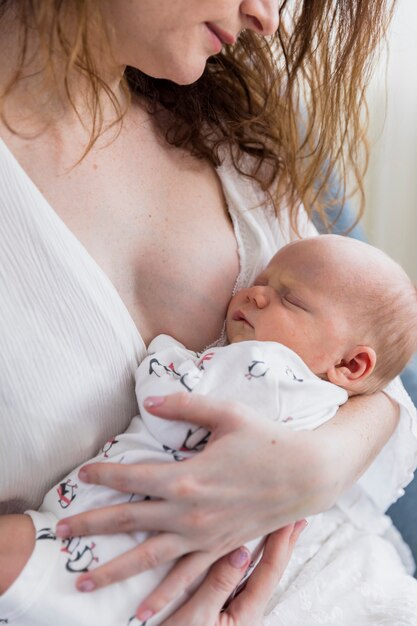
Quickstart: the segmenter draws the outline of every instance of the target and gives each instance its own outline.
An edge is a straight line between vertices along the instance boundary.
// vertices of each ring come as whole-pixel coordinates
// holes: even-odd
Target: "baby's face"
[[[349,326],[346,313],[346,272],[344,260],[330,262],[323,245],[316,245],[314,239],[299,241],[284,247],[275,255],[265,270],[258,276],[254,286],[240,291],[232,299],[229,305],[226,321],[229,342],[235,342],[248,340],[271,341],[281,343],[295,351],[316,374],[322,374],[342,358],[349,339]]]

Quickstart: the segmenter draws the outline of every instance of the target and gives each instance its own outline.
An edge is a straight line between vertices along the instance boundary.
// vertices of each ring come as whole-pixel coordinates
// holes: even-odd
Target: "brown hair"
[[[222,53],[209,59],[204,74],[195,84],[181,86],[165,80],[151,78],[133,67],[126,70],[126,84],[132,91],[144,96],[168,142],[188,149],[217,166],[220,162],[221,146],[231,147],[236,168],[242,173],[255,179],[265,190],[274,189],[272,197],[277,210],[285,202],[294,225],[301,200],[309,213],[321,205],[330,175],[338,168],[341,197],[346,193],[346,170],[351,169],[358,188],[362,194],[362,179],[367,157],[364,129],[366,118],[364,91],[369,75],[371,57],[386,28],[394,0],[282,0],[279,4],[280,24],[276,34],[266,40],[250,31],[242,32],[236,45],[225,48]],[[107,41],[97,0],[9,0],[0,0],[0,15],[15,10],[22,28],[20,63],[3,97],[10,92],[22,75],[26,61],[28,36],[34,25],[39,35],[40,48],[51,83],[57,78],[50,42],[58,42],[66,61],[62,74],[68,98],[72,102],[69,75],[74,68],[87,77],[90,91],[86,96],[92,120],[90,148],[104,128],[99,98],[104,91],[115,107],[117,123],[123,113],[113,93],[101,78],[95,65],[92,44],[100,33],[103,41]],[[75,27],[70,41],[63,27],[70,11],[74,20]]]

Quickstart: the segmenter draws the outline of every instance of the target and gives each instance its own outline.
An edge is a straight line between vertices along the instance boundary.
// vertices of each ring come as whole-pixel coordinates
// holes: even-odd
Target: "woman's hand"
[[[300,503],[305,504],[298,494],[305,489],[320,457],[313,459],[307,444],[308,431],[295,433],[287,428],[262,418],[254,412],[239,404],[214,403],[211,399],[193,394],[178,394],[164,397],[162,403],[148,403],[147,410],[162,417],[191,421],[207,428],[212,434],[204,452],[182,463],[126,465],[105,463],[86,466],[80,473],[80,478],[88,482],[105,485],[122,492],[148,494],[159,499],[155,501],[144,501],[95,510],[62,520],[57,527],[58,536],[65,536],[128,532],[140,530],[160,532],[137,547],[106,564],[80,576],[76,585],[81,591],[89,591],[123,579],[166,562],[188,555],[174,566],[169,582],[177,591],[185,589],[203,572],[222,556],[253,539],[265,535],[303,516],[299,514]],[[298,458],[309,464],[309,473],[305,472],[304,466],[293,461]],[[309,484],[307,492],[314,488]]]
[[[35,543],[35,529],[30,517],[26,515],[7,515],[0,517],[0,594],[5,593],[19,575],[32,554]]]
[[[245,573],[251,557],[245,548],[241,548],[226,556],[212,566],[206,578],[192,597],[174,614],[163,622],[162,626],[228,626],[260,626],[267,605],[287,565],[298,537],[306,525],[306,520],[301,520],[295,524],[291,524],[275,532],[267,538],[262,559],[246,583],[245,587],[230,603],[225,611],[221,612],[223,607],[239,583]],[[139,620],[143,614],[149,618],[154,613],[153,594],[141,606],[138,614]]]
[[[57,529],[59,536],[83,535],[137,531],[160,531],[156,535],[114,560],[79,577],[77,585],[80,590],[89,591],[186,555],[176,563],[168,577],[167,588],[181,591],[220,557],[255,537],[262,536],[297,519],[324,509],[332,505],[342,490],[362,472],[378,449],[369,439],[369,432],[377,433],[381,447],[391,434],[397,419],[397,411],[383,394],[365,398],[354,398],[347,404],[355,406],[354,411],[343,406],[334,421],[315,431],[295,432],[281,425],[263,419],[252,411],[238,404],[215,403],[208,398],[191,394],[176,394],[148,402],[148,411],[165,418],[190,421],[205,427],[212,432],[209,443],[202,453],[182,463],[155,465],[91,464],[80,472],[81,479],[128,493],[148,494],[159,500],[137,502],[100,509],[62,520]]]

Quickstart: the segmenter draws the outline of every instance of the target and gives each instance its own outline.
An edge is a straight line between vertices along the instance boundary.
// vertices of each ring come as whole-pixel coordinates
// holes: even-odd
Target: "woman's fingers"
[[[250,554],[246,548],[241,547],[218,561],[213,565],[201,585],[188,601],[168,619],[163,622],[162,626],[216,626],[220,625],[219,615],[225,603],[244,575],[250,561]],[[256,626],[250,623],[246,626]]]
[[[241,595],[236,598],[236,610],[242,601],[245,605],[243,610],[248,611],[248,602],[250,597],[254,607],[261,606],[263,612],[286,568],[293,551],[294,546],[299,536],[308,523],[303,519],[294,524],[290,524],[269,535],[266,541],[262,558],[247,582],[245,590]]]
[[[162,533],[148,539],[143,543],[132,549],[126,552],[102,566],[92,570],[78,577],[76,582],[76,586],[79,591],[89,592],[108,585],[115,582],[120,581],[147,570],[154,569],[164,563],[172,561],[186,552],[178,541],[173,541],[172,535]]]
[[[266,541],[262,558],[247,581],[245,587],[232,601],[229,605],[226,612],[220,616],[217,626],[260,626],[269,601],[284,572],[292,553],[295,544],[300,534],[306,525],[306,521],[302,520],[294,524],[288,525],[271,534]]]
[[[82,467],[78,472],[78,476],[83,482],[106,486],[123,493],[151,494],[155,497],[165,497],[168,491],[163,481],[168,479],[172,472],[172,466],[166,463],[152,464],[133,464],[111,463],[93,463]]]
[[[204,581],[188,601],[167,620],[163,622],[163,626],[228,626],[260,626],[264,612],[272,594],[287,565],[298,537],[306,525],[306,521],[302,520],[295,524],[291,524],[270,535],[267,539],[262,558],[247,582],[245,587],[230,603],[226,611],[221,613],[222,608],[241,581],[250,562],[250,556],[246,548],[241,548],[226,556],[213,565]],[[148,613],[139,611],[138,615],[150,617],[151,613],[148,609]]]
[[[217,426],[226,427],[228,430],[236,428],[236,424],[241,419],[240,416],[243,413],[241,405],[237,403],[215,403],[208,397],[190,393],[178,393],[165,396],[157,396],[149,397],[144,401],[144,405],[147,411],[161,418],[191,422],[203,427],[210,431],[214,431]]]
[[[131,502],[93,510],[71,517],[60,520],[56,528],[57,537],[64,538],[75,536],[84,536],[146,531],[153,532],[175,531],[172,521],[167,518],[166,512],[167,504],[163,501],[147,501]]]
[[[140,621],[146,621],[150,616],[160,612],[167,605],[174,600],[181,597],[184,593],[197,579],[203,572],[207,571],[213,561],[212,555],[201,552],[197,552],[188,555],[182,558],[178,561],[159,585],[141,604],[138,608],[136,615]]]

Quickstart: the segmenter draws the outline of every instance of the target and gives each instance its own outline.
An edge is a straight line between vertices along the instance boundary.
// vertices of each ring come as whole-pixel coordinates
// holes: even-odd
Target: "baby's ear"
[[[353,390],[357,389],[358,383],[364,381],[374,370],[376,362],[376,354],[373,348],[366,346],[356,346],[350,350],[340,362],[328,370],[327,377],[329,381],[348,390]]]

